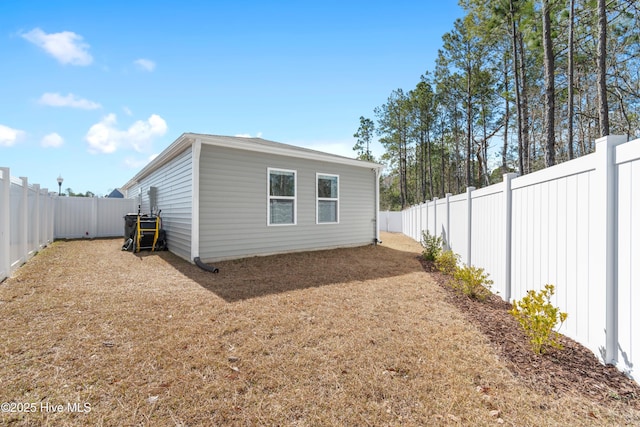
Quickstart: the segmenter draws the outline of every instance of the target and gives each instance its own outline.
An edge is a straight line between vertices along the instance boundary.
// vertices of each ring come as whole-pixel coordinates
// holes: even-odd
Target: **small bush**
[[[440,253],[435,260],[435,264],[438,270],[445,274],[450,276],[454,275],[458,268],[460,256],[456,254],[451,250],[447,250]]]
[[[471,298],[483,301],[491,294],[490,288],[493,283],[493,281],[488,278],[489,274],[484,272],[484,269],[472,266],[465,266],[457,269],[454,275],[454,279],[452,282],[452,286]]]
[[[422,231],[422,238],[421,243],[424,249],[423,254],[425,260],[430,261],[435,261],[442,250],[442,237],[432,236],[428,230]]]
[[[551,304],[551,297],[554,293],[554,286],[548,283],[543,290],[536,292],[530,289],[527,293],[519,302],[514,301],[512,308],[509,312],[516,318],[530,339],[533,351],[537,354],[543,353],[546,346],[551,346],[555,348],[561,349],[562,345],[557,341],[559,335],[555,330],[567,319],[567,313],[562,312]]]

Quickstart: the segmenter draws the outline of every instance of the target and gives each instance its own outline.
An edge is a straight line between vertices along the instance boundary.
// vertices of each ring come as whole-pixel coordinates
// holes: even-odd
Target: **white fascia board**
[[[126,191],[150,174],[176,157],[194,142],[191,134],[183,134],[164,150],[155,158],[150,162],[139,172],[123,186],[120,188],[125,191]]]

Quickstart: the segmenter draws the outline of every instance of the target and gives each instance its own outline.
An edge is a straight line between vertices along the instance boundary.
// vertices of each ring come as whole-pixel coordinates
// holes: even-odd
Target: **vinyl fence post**
[[[91,205],[91,213],[90,238],[94,238],[99,237],[98,234],[98,198],[92,196]]]
[[[606,288],[606,332],[605,363],[616,365],[618,356],[618,295],[617,272],[617,199],[616,195],[617,189],[617,170],[615,162],[615,147],[620,144],[626,142],[626,136],[607,136],[596,140],[596,153],[598,157],[598,162],[596,168],[597,179],[603,192],[601,196],[602,203],[600,212],[602,224],[601,235],[605,261],[604,266],[604,280]]]
[[[451,236],[450,231],[450,197],[453,195],[450,193],[446,193],[446,207],[445,230],[446,240],[443,242],[445,246],[445,250],[451,250],[450,241]]]
[[[47,240],[48,244],[53,243],[53,220],[55,215],[53,193],[48,192],[46,200],[47,200],[48,209],[47,224]]]
[[[48,192],[48,188],[42,188],[40,191],[40,206],[41,206],[39,219],[40,225],[40,240],[41,244],[40,247],[43,248],[47,246],[48,242],[47,238],[48,234],[47,219],[49,214],[48,207],[47,198]]]
[[[504,272],[505,276],[504,300],[509,302],[511,298],[511,265],[512,259],[511,255],[512,245],[512,195],[511,182],[513,178],[517,177],[517,173],[508,173],[503,175],[504,190],[504,200],[505,228],[505,260],[504,258],[505,268]]]
[[[20,245],[20,256],[23,262],[27,262],[29,253],[28,242],[28,220],[29,216],[28,205],[29,190],[28,185],[28,177],[19,177],[22,181],[22,197],[19,212],[20,212],[19,216],[23,219],[20,223],[20,228],[18,233]]]
[[[475,189],[475,187],[467,187],[466,191],[467,197],[467,251],[466,258],[465,262],[467,266],[471,266],[472,250],[472,193]]]
[[[29,249],[37,252],[40,248],[40,223],[39,219],[40,215],[40,184],[34,184],[33,187],[35,194],[34,205],[33,209],[35,214],[31,216],[32,222],[34,223],[30,224],[34,238],[34,247]]]
[[[418,215],[418,241],[422,241],[422,230],[424,230],[424,225],[422,222],[422,207],[424,206],[424,202],[421,202],[416,205],[415,209],[416,211],[416,215]]]
[[[10,187],[11,183],[10,176],[10,170],[6,167],[0,167],[0,171],[2,175],[0,194],[0,282],[9,276],[11,263],[10,258]]]
[[[419,230],[417,230],[418,227],[416,210],[415,205],[414,205],[409,208],[411,213],[411,225],[413,232],[413,236],[414,240],[419,241]]]
[[[433,231],[431,234],[433,237],[437,236],[437,202],[438,198],[434,196],[433,201]]]
[[[424,208],[422,213],[424,217],[424,230],[422,231],[429,231],[430,229],[430,225],[432,220],[431,216],[431,212],[430,210],[432,201],[428,199],[425,203]]]

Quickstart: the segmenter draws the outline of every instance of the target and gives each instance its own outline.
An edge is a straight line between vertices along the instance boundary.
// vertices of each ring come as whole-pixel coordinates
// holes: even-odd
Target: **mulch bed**
[[[483,302],[472,299],[456,291],[448,285],[450,278],[437,270],[432,262],[425,261],[421,255],[420,260],[423,267],[440,286],[448,292],[448,301],[460,309],[468,320],[474,324],[490,341],[514,376],[533,388],[547,394],[577,394],[604,405],[623,403],[640,410],[640,385],[626,376],[612,365],[603,365],[590,350],[562,334],[558,340],[564,349],[549,348],[543,355],[536,355],[531,349],[529,341],[515,318],[507,312],[512,306],[496,295],[491,296]]]

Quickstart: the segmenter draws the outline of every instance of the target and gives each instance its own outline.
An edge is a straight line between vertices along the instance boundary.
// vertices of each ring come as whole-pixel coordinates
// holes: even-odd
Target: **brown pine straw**
[[[514,376],[487,337],[447,298],[447,292],[423,269],[417,257],[421,246],[402,235],[382,234],[383,245],[253,258],[218,263],[219,275],[207,273],[167,252],[134,254],[120,251],[122,239],[56,242],[36,256],[0,286],[0,403],[36,405],[33,412],[2,412],[0,420],[3,425],[80,425],[210,426],[214,425],[351,426],[486,425],[631,425],[640,423],[640,412],[623,402],[597,400],[563,390],[556,393],[544,392]],[[63,404],[63,412],[50,410]]]

